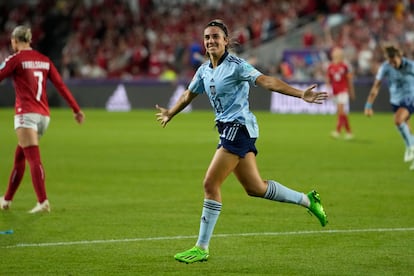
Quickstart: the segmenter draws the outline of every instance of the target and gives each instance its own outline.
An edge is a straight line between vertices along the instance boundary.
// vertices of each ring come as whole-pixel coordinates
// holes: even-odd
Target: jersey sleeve
[[[414,61],[411,60],[407,60],[408,64],[407,66],[409,74],[414,75]]]
[[[386,68],[387,68],[386,63],[382,63],[378,70],[377,75],[376,73],[375,79],[380,81],[384,79],[385,76],[387,71]]]
[[[52,62],[50,62],[50,65],[49,78],[60,94],[65,100],[67,103],[72,109],[74,113],[78,113],[80,110],[80,108],[78,104],[73,96],[63,81],[59,73],[56,68]]]
[[[12,75],[15,69],[15,65],[16,63],[13,58],[15,56],[13,55],[10,56],[5,59],[5,60],[0,63],[0,81]]]
[[[238,72],[240,80],[247,81],[251,84],[251,85],[256,86],[255,82],[258,77],[263,74],[250,64],[246,61],[242,61],[238,66]]]
[[[189,90],[193,93],[201,94],[205,92],[204,84],[202,74],[203,76],[203,70],[204,66],[200,66],[193,77],[188,87]]]

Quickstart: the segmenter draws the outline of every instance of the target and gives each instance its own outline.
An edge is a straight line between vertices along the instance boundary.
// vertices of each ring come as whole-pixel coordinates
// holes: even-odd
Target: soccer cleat
[[[33,213],[46,212],[50,212],[51,209],[48,200],[46,200],[41,203],[38,202],[34,208],[29,211],[29,213]]]
[[[345,136],[345,140],[352,140],[354,137],[352,133],[346,133]]]
[[[179,253],[178,253],[173,257],[178,261],[187,263],[200,262],[207,261],[207,260],[209,256],[209,252],[208,250],[204,250],[197,246],[194,246],[194,247],[186,251]]]
[[[411,147],[407,147],[405,151],[404,158],[404,162],[409,162],[414,160],[414,146],[409,146]]]
[[[319,219],[320,222],[323,227],[327,224],[327,216],[321,203],[320,196],[317,192],[313,190],[307,194],[307,198],[308,197],[310,202],[310,206],[308,207],[308,211]]]
[[[1,197],[0,200],[0,209],[4,210],[8,210],[9,209],[12,202],[11,200],[9,201],[4,199],[4,197]]]
[[[338,139],[340,137],[340,133],[336,131],[332,131],[331,133],[331,137],[335,139]]]
[[[414,170],[414,160],[413,162],[409,168],[410,170]]]

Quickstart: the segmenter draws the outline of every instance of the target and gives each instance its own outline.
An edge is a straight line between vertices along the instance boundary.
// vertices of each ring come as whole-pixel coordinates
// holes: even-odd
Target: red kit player
[[[32,36],[30,28],[23,26],[17,26],[13,31],[11,37],[11,45],[15,53],[7,58],[0,65],[0,81],[8,77],[13,79],[15,91],[15,109],[14,126],[18,140],[18,144],[15,152],[14,165],[10,177],[7,190],[5,194],[0,200],[0,208],[4,210],[9,209],[13,198],[20,184],[24,174],[26,161],[29,163],[33,186],[37,196],[37,203],[35,207],[29,211],[30,213],[45,212],[50,212],[50,205],[47,196],[45,186],[45,174],[40,155],[39,146],[39,138],[43,135],[47,128],[50,120],[50,114],[46,91],[47,81],[49,79],[74,112],[75,120],[79,123],[84,122],[84,115],[76,101],[64,83],[59,73],[54,65],[49,58],[30,48]]]
[[[331,53],[332,61],[329,65],[327,69],[327,83],[332,89],[333,97],[337,107],[337,121],[336,130],[331,133],[331,136],[335,138],[339,138],[342,129],[345,128],[345,139],[352,139],[353,135],[350,126],[347,107],[349,103],[349,99],[354,100],[355,96],[352,72],[351,68],[348,64],[344,62],[344,56],[343,52],[341,48],[334,48]]]

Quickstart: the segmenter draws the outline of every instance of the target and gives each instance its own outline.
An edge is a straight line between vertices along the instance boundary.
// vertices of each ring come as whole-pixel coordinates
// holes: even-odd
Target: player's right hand
[[[78,111],[80,112],[74,114],[75,120],[80,124],[82,124],[85,118],[85,116],[83,112],[82,111]]]
[[[168,124],[167,123],[171,120],[171,117],[169,115],[168,109],[161,107],[157,104],[155,107],[160,111],[157,113],[156,112],[157,121],[160,122],[161,126],[164,127]]]

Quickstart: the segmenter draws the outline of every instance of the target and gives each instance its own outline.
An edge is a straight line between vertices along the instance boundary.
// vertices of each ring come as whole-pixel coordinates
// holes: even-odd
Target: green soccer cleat
[[[178,253],[173,257],[178,261],[187,263],[200,262],[207,261],[207,260],[209,256],[209,252],[208,250],[204,250],[197,246],[194,246],[194,247],[186,251],[179,253]]]
[[[312,214],[318,218],[320,222],[323,227],[328,223],[327,218],[327,216],[321,203],[320,196],[317,192],[313,190],[314,191],[309,192],[307,195],[310,201],[310,205],[308,209],[308,212]]]

